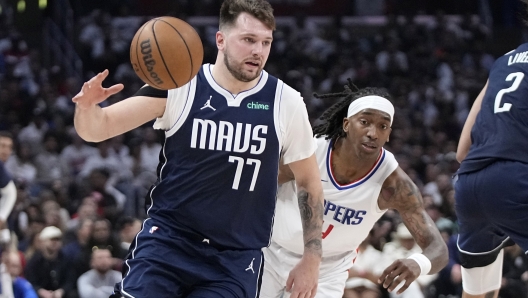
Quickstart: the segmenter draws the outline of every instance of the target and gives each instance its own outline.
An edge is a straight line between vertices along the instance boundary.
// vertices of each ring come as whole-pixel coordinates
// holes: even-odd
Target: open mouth
[[[373,145],[375,144],[362,143],[363,148],[364,148],[369,151],[373,151],[377,149],[377,146]]]
[[[244,64],[251,66],[252,67],[258,67],[259,65],[259,63],[249,61]]]

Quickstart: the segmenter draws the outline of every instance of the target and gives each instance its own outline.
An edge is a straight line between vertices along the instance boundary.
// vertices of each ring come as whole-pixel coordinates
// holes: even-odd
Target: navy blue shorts
[[[455,206],[460,227],[459,231],[458,245],[460,252],[471,255],[484,256],[491,254],[497,254],[502,247],[512,240],[520,246],[526,253],[528,249],[528,164],[512,161],[497,161],[483,169],[475,172],[460,174],[455,185]]]
[[[123,280],[115,286],[113,297],[190,297],[194,298],[203,297],[236,297],[241,298],[252,297],[258,297],[262,272],[263,256],[261,250],[223,250],[213,247],[209,244],[192,239],[167,228],[151,219],[147,219],[131,246],[128,257],[123,265]]]

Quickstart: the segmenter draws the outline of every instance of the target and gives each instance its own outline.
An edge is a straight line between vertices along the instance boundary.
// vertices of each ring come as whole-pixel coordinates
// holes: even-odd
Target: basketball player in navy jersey
[[[263,70],[270,51],[275,23],[271,6],[265,0],[226,0],[221,7],[219,31],[216,35],[218,54],[215,65],[205,64],[189,83],[179,88],[167,91],[160,91],[148,86],[141,88],[136,95],[105,108],[100,108],[97,104],[123,89],[122,83],[104,89],[100,84],[108,74],[106,70],[92,78],[72,100],[76,103],[75,126],[80,136],[87,141],[98,142],[126,132],[156,118],[154,128],[165,130],[165,142],[160,155],[161,163],[158,169],[158,180],[149,192],[147,213],[148,217],[132,244],[124,265],[123,280],[115,286],[114,297],[258,297],[263,263],[262,248],[269,245],[273,220],[277,186],[278,162],[281,157],[293,169],[300,192],[298,198],[304,232],[304,257],[290,273],[293,281],[292,297],[313,297],[316,291],[319,265],[322,252],[321,242],[323,201],[310,126],[305,105],[299,93]]]
[[[5,168],[4,164],[8,159],[12,153],[13,141],[11,134],[0,130],[0,246],[9,242],[10,238],[10,231],[7,226],[7,219],[11,212],[16,201],[17,192],[16,187],[11,177]]]
[[[399,166],[393,154],[382,147],[389,139],[395,108],[389,100],[390,96],[385,90],[378,88],[368,88],[352,91],[353,86],[350,81],[344,92],[317,96],[323,98],[342,98],[320,116],[321,124],[313,128],[317,147],[315,155],[318,163],[325,199],[323,237],[324,249],[316,298],[342,298],[349,272],[357,256],[360,243],[366,238],[378,219],[389,209],[397,210],[422,251],[388,263],[384,273],[380,271],[379,282],[390,291],[396,293],[404,292],[420,276],[439,272],[448,263],[448,249],[435,224],[425,211],[422,198],[415,184]],[[303,241],[295,190],[294,177],[288,166],[281,166],[279,174],[280,185],[271,246],[264,249],[265,261],[261,298],[289,297],[287,291],[289,286],[288,273],[301,257]]]
[[[458,243],[462,265],[463,297],[497,297],[502,278],[503,247],[515,243],[528,253],[528,99],[528,42],[497,59],[490,71],[488,81],[476,99],[464,126],[460,139],[457,152],[457,159],[461,162],[455,187],[456,210],[460,227]]]

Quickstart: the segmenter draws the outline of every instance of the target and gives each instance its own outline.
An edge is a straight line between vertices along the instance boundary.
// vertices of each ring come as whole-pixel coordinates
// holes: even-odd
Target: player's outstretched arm
[[[488,81],[475,100],[464,125],[462,130],[457,149],[456,156],[457,161],[460,162],[466,157],[469,151],[471,144],[472,144],[471,139],[471,131],[476,119],[476,117],[481,108],[482,101],[488,86]]]
[[[314,154],[311,157],[298,161],[290,163],[289,166],[296,180],[298,201],[300,209],[303,229],[304,247],[304,251],[302,259],[291,271],[286,284],[286,290],[291,292],[291,298],[304,297],[314,297],[317,291],[317,285],[319,273],[319,269],[322,253],[322,233],[323,211],[323,194],[318,167],[316,161]]]
[[[399,289],[397,293],[402,293],[417,278],[421,275],[437,273],[447,265],[448,261],[448,251],[447,246],[435,224],[425,210],[423,200],[417,187],[409,177],[399,166],[385,181],[382,188],[378,202],[380,209],[394,209],[398,211],[404,223],[411,233],[413,237],[422,250],[422,254],[415,254],[406,259],[399,259],[392,263],[381,275],[379,281],[386,288],[391,292],[405,279],[405,285]]]
[[[112,95],[121,91],[125,87],[121,84],[117,84],[105,89],[102,85],[103,80],[108,76],[108,69],[95,76],[83,85],[81,90],[72,100],[76,105],[74,120],[74,124],[79,136],[85,140],[91,142],[99,142],[121,134],[133,129],[151,120],[162,116],[165,109],[166,99],[153,97],[137,96],[126,99],[105,108],[101,108],[98,104],[102,102]]]

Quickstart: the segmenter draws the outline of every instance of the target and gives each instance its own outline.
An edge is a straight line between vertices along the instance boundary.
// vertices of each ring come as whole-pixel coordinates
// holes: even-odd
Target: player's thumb
[[[291,292],[294,280],[292,273],[291,271],[286,282],[286,290],[287,292]]]

